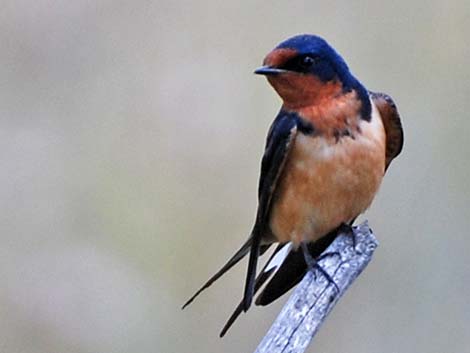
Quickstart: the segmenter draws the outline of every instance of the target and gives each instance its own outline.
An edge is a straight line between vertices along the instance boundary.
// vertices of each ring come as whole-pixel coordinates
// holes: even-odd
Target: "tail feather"
[[[244,292],[243,303],[243,310],[246,312],[251,305],[252,300],[254,295],[254,291],[256,275],[257,265],[258,259],[260,255],[260,247],[261,237],[254,230],[253,234],[252,239],[247,273]]]
[[[269,278],[272,274],[272,273],[276,271],[277,267],[272,267],[272,260],[284,246],[284,244],[279,244],[271,255],[269,259],[257,277],[255,281],[254,290],[255,295],[258,291]],[[244,302],[242,299],[226,323],[221,331],[219,336],[223,337],[235,321],[243,311],[244,307]]]
[[[294,249],[291,243],[286,244],[279,244],[276,248],[256,279],[253,290],[253,295],[257,293],[264,284],[268,282],[261,293],[256,300],[256,305],[266,305],[278,298],[298,283],[303,277],[308,269],[302,252],[298,249]],[[308,248],[312,256],[316,258],[323,252],[334,239],[336,235],[336,231],[332,231],[315,242],[308,244]],[[239,316],[244,311],[245,297],[238,305],[228,320],[220,333],[220,337],[223,337]]]
[[[183,310],[186,307],[203,291],[209,287],[218,279],[236,264],[248,253],[251,247],[252,243],[252,239],[251,235],[248,239],[241,247],[228,261],[220,270],[216,273],[196,292],[182,307]]]
[[[271,279],[257,298],[255,304],[263,306],[269,304],[284,294],[300,282],[308,270],[308,266],[305,262],[305,259],[300,248],[298,249],[293,249],[288,254]],[[316,241],[311,243],[307,244],[311,256],[315,259],[319,257],[333,241],[337,235],[337,230],[334,230]]]
[[[182,309],[186,308],[188,305],[192,303],[195,298],[203,291],[209,287],[217,280],[235,265],[247,255],[251,248],[252,244],[252,235],[248,239],[240,248],[227,262],[220,270],[216,273],[195,293],[182,307]],[[265,253],[271,244],[267,244],[265,245],[261,245],[260,250],[261,255]]]

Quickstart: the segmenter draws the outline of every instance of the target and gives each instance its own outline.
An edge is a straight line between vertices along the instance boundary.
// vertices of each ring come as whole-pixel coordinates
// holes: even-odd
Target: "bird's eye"
[[[313,66],[314,65],[316,61],[315,58],[309,55],[307,55],[300,58],[300,64],[303,68],[307,69]]]
[[[319,58],[311,54],[302,54],[304,55],[297,56],[293,58],[288,61],[280,68],[290,71],[301,73],[309,73],[315,65],[317,65],[319,61]]]

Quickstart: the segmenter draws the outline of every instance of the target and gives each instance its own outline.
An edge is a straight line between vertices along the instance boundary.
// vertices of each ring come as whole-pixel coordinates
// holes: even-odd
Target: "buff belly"
[[[369,206],[378,190],[383,177],[385,165],[385,134],[381,119],[374,106],[371,122],[361,121],[360,130],[353,138],[345,136],[338,141],[320,136],[297,135],[274,197],[270,220],[271,231],[280,243],[292,241],[297,245],[302,241],[314,241],[337,227],[344,222],[348,222],[366,210]]]

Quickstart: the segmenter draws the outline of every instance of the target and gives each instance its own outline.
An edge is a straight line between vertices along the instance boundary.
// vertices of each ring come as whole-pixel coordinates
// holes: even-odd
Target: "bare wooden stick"
[[[279,315],[257,348],[255,353],[303,353],[313,337],[339,299],[367,265],[371,259],[374,251],[378,245],[377,240],[366,222],[353,228],[356,243],[354,249],[352,234],[340,234],[323,254],[318,264],[329,274],[337,286],[327,280],[319,270],[309,271],[298,285]]]

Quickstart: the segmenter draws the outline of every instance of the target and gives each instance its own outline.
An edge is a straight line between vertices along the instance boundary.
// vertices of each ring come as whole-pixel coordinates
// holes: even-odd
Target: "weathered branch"
[[[365,221],[360,225],[353,228],[356,242],[354,250],[351,234],[340,234],[324,253],[318,263],[333,279],[337,286],[329,282],[319,270],[309,271],[298,285],[272,326],[259,345],[255,353],[303,353],[313,337],[339,299],[371,260],[373,253],[379,243]]]

